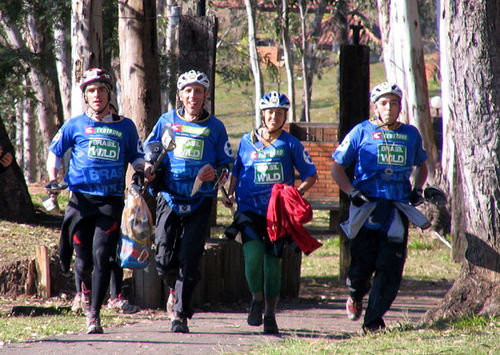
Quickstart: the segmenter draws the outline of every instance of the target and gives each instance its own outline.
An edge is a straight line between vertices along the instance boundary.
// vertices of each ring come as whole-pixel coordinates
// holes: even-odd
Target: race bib
[[[180,137],[178,136],[175,138],[176,142],[176,147],[174,151],[174,155],[179,158],[197,160],[201,160],[203,156],[204,142],[203,140],[186,137]]]
[[[260,184],[281,183],[284,181],[283,174],[283,168],[281,162],[270,162],[268,163],[259,163],[255,164],[254,169],[255,173],[254,178],[254,184]]]
[[[388,145],[382,144],[378,146],[377,158],[378,164],[384,164],[402,166],[406,166],[407,156],[407,150],[406,152],[407,147],[403,145]]]
[[[95,159],[100,159],[114,161],[118,161],[119,157],[120,147],[118,142],[110,139],[98,138],[93,138],[89,140],[88,157]]]

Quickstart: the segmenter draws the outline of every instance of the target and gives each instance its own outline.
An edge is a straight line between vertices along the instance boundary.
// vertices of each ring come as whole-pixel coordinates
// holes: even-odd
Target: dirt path
[[[190,334],[175,334],[170,332],[170,323],[167,319],[150,321],[141,312],[137,314],[137,323],[121,327],[107,328],[105,323],[105,334],[97,335],[78,334],[52,337],[35,342],[8,344],[0,348],[1,354],[129,354],[162,353],[187,355],[202,354],[219,354],[231,351],[236,351],[244,353],[261,343],[276,343],[287,337],[309,337],[336,340],[360,333],[361,321],[352,322],[345,316],[345,290],[338,288],[326,288],[309,286],[296,302],[280,302],[277,320],[281,330],[280,336],[270,336],[261,334],[261,327],[251,327],[246,324],[246,315],[244,311],[197,312],[189,324]],[[422,282],[416,281],[404,281],[400,292],[392,308],[386,315],[385,320],[388,327],[396,326],[400,323],[417,323],[425,312],[438,303],[451,285],[444,283]]]

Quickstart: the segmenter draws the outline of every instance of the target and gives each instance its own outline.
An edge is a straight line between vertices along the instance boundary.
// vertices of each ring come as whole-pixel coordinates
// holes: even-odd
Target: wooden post
[[[340,57],[340,73],[339,77],[340,101],[339,134],[339,143],[351,129],[357,124],[369,118],[369,83],[370,79],[369,70],[369,47],[362,45],[356,45],[345,44],[341,46]],[[341,231],[340,238],[340,279],[345,279],[350,261],[350,257],[347,237]],[[348,198],[342,191],[340,194],[340,205],[339,220],[342,221],[346,220],[348,216],[349,203]],[[352,179],[353,173],[352,166],[347,172]]]
[[[163,282],[156,270],[156,266],[154,254],[151,254],[148,266],[144,269],[138,269],[133,271],[133,303],[143,308],[164,308],[166,300],[164,299]]]
[[[41,297],[46,298],[51,298],[51,291],[50,268],[50,259],[48,254],[48,250],[46,246],[36,246],[36,255],[37,277],[37,287],[38,293]]]

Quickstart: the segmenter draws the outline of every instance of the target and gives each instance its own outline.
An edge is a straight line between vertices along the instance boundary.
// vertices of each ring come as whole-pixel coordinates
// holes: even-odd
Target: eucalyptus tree
[[[443,98],[443,108],[448,119],[446,132],[450,137],[449,144],[453,146],[447,158],[454,161],[453,175],[449,176],[452,198],[452,240],[463,240],[465,245],[462,251],[463,263],[460,274],[438,308],[428,314],[428,321],[443,318],[458,318],[466,315],[477,314],[488,316],[500,314],[500,170],[500,53],[499,49],[500,27],[500,0],[441,0],[441,52],[446,51],[448,60],[444,74],[446,89]]]

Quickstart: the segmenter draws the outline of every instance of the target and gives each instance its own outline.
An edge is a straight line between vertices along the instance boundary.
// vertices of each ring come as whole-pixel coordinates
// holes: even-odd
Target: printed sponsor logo
[[[208,136],[210,133],[210,129],[207,127],[196,127],[184,125],[181,128],[181,132],[184,133],[192,135],[203,136]]]
[[[60,140],[62,136],[62,134],[61,130],[58,130],[58,131],[54,137],[53,138],[52,142],[56,142]]]
[[[88,157],[90,158],[107,160],[114,161],[118,161],[120,151],[120,147],[118,142],[110,139],[99,139],[95,138],[89,140]]]
[[[250,156],[252,160],[257,160],[258,158],[258,154],[255,150],[251,152],[250,155]]]
[[[265,151],[258,151],[257,153],[258,159],[268,159],[276,157],[282,157],[285,155],[285,151],[283,148],[279,148],[277,149],[273,149]]]
[[[378,146],[377,159],[378,164],[394,165],[401,166],[405,166],[407,161],[407,147],[403,145],[384,145],[382,144]]]
[[[340,145],[338,146],[336,150],[340,152],[346,151],[348,148],[350,144],[350,139],[348,134],[342,141]]]
[[[204,145],[204,141],[200,139],[196,139],[187,137],[181,137],[177,136],[176,139],[176,147],[173,154],[177,157],[186,159],[201,160],[203,156]]]
[[[224,146],[224,151],[227,156],[232,157],[233,157],[233,154],[231,146],[229,141],[226,141],[225,145]]]
[[[115,137],[120,138],[124,135],[121,131],[107,127],[95,127],[87,126],[85,129],[85,133],[90,135],[97,134],[111,136]]]
[[[311,157],[307,151],[305,149],[303,152],[303,157],[305,162],[310,165],[313,165],[313,162]]]
[[[372,132],[372,137],[374,140],[378,140],[383,139],[389,141],[389,140],[396,141],[394,140],[401,141],[408,141],[408,136],[407,134],[403,134],[396,132],[388,132],[374,131],[376,132]]]
[[[283,168],[281,162],[271,162],[267,163],[259,163],[254,165],[255,174],[254,177],[254,183],[259,184],[280,183],[284,181],[283,176]]]

